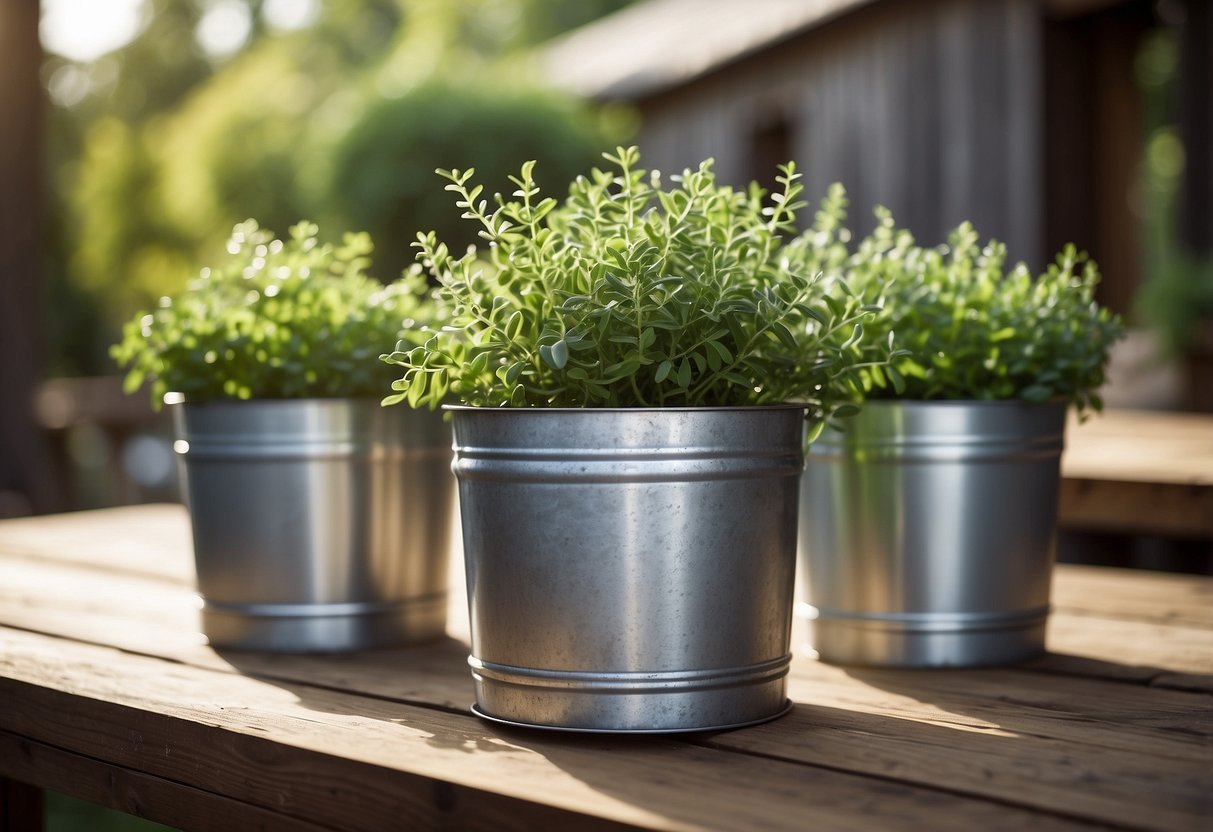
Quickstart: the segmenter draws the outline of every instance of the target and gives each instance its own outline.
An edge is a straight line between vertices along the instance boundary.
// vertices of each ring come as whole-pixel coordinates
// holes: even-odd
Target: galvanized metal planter
[[[452,407],[468,587],[477,714],[511,724],[585,731],[663,732],[717,729],[764,721],[785,713],[800,473],[803,469],[802,409],[793,407],[657,409],[497,409]]]
[[[455,484],[450,473],[450,435],[439,414],[381,407],[376,400],[299,400],[189,403],[173,406],[184,485],[191,516],[204,633],[215,646],[284,651],[338,651],[416,642],[438,637],[445,631],[449,534]]]
[[[1043,653],[1055,543],[1059,463],[1064,441],[1065,403],[873,401],[848,423],[846,433],[827,431],[810,449],[802,493],[801,552],[811,647],[825,661],[869,665],[937,667],[1005,664]]]

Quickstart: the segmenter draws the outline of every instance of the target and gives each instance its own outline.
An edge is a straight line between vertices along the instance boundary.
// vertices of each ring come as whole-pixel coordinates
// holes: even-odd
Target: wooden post
[[[1178,128],[1185,154],[1185,163],[1179,186],[1177,226],[1179,246],[1183,254],[1200,262],[1213,262],[1213,48],[1213,8],[1207,0],[1188,0],[1184,5],[1184,18],[1179,28],[1178,100]],[[1188,348],[1183,362],[1184,408],[1213,413],[1213,321],[1206,317]]]
[[[1179,130],[1185,153],[1185,167],[1180,186],[1179,225],[1179,241],[1189,253],[1203,257],[1213,256],[1213,99],[1213,8],[1207,0],[1189,0],[1185,4],[1185,18],[1180,27],[1179,68]]]
[[[0,4],[0,224],[0,516],[53,510],[51,473],[32,409],[32,399],[40,373],[40,331],[41,313],[39,271],[41,252],[43,98],[40,80],[42,53],[39,38],[39,0],[6,0]]]

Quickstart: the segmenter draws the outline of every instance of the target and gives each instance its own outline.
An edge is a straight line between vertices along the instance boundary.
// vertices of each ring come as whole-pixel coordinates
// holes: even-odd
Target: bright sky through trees
[[[126,44],[140,31],[145,0],[42,0],[41,40],[46,49],[69,59],[82,62],[91,61]]]
[[[41,37],[46,50],[78,62],[89,62],[122,47],[138,34],[150,13],[150,3],[145,0],[42,0]],[[244,0],[197,0],[204,10],[195,35],[200,46],[212,57],[223,58],[245,45],[251,29],[249,6]],[[260,13],[271,30],[286,31],[307,27],[315,22],[320,10],[320,0],[266,0]]]

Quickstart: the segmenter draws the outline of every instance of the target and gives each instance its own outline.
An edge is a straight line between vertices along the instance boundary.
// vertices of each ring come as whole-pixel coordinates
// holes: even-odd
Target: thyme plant
[[[1124,333],[1121,319],[1094,301],[1099,274],[1096,264],[1070,244],[1045,271],[1034,278],[1023,263],[1006,268],[1006,246],[995,239],[981,246],[977,232],[966,222],[950,234],[948,246],[918,247],[909,231],[898,229],[890,212],[878,207],[876,229],[851,250],[845,225],[846,195],[836,184],[822,205],[814,226],[799,242],[795,257],[802,267],[846,276],[849,289],[882,309],[865,324],[865,339],[879,342],[895,333],[901,355],[888,366],[869,366],[861,369],[869,398],[938,399],[1021,399],[1034,402],[1066,398],[1081,412],[1103,407],[1096,390],[1104,382],[1110,347]]]
[[[564,202],[541,194],[533,181],[534,162],[523,165],[510,200],[497,195],[492,210],[471,170],[439,170],[465,219],[475,222],[488,248],[455,256],[431,233],[417,235],[418,259],[438,281],[437,296],[450,309],[451,321],[417,348],[404,344],[383,359],[405,370],[386,401],[436,407],[449,395],[472,406],[668,407],[733,406],[804,402],[814,417],[827,417],[862,388],[861,369],[888,360],[881,350],[859,343],[860,322],[872,312],[855,297],[829,298],[817,274],[792,267],[784,239],[794,232],[802,185],[792,163],[780,169],[779,189],[768,197],[756,184],[740,191],[717,183],[710,160],[673,178],[673,187],[664,189],[659,174],[641,169],[636,147],[603,155],[612,166],[575,179]]]
[[[292,227],[286,240],[278,239],[251,219],[236,226],[227,244],[227,258],[214,268],[205,268],[178,298],[164,298],[156,310],[138,315],[125,325],[121,342],[111,348],[112,357],[128,370],[124,388],[131,393],[149,379],[153,406],[159,408],[167,392],[181,393],[190,401],[225,399],[381,396],[395,374],[373,360],[419,319],[429,321],[434,311],[426,299],[425,279],[419,274],[409,275],[385,287],[365,273],[373,246],[368,235],[346,233],[340,246],[319,242],[317,225],[304,221]]]

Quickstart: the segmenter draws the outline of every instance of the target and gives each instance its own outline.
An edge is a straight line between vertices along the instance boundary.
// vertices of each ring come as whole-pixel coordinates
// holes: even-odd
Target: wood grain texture
[[[1067,430],[1067,447],[1061,460],[1062,480],[1059,498],[1059,521],[1063,527],[1080,530],[1152,534],[1213,539],[1213,417],[1205,414],[1167,413],[1112,409],[1080,423],[1072,415]]]
[[[222,796],[202,791],[165,779],[129,770],[0,731],[0,776],[18,777],[27,782],[135,816],[195,832],[230,832],[234,830],[266,832],[323,832],[334,827],[320,826],[298,818],[287,818],[276,812],[246,805]]]
[[[1191,684],[1213,685],[1210,662],[1213,652],[1213,631],[1203,628],[1178,626],[1059,614],[1050,616],[1048,628],[1048,647],[1055,654],[1100,659],[1112,673],[1120,672],[1115,668],[1142,675],[1147,683],[1166,673],[1181,673],[1191,677]],[[1062,669],[1064,665],[1055,665],[1055,669]]]
[[[358,829],[409,828],[538,828],[559,818],[585,829],[630,824],[659,829],[803,829],[806,813],[825,828],[944,829],[1066,829],[1086,826],[1057,817],[911,785],[697,745],[673,739],[573,736],[493,729],[472,717],[293,684],[273,684],[239,675],[199,669],[33,634],[0,631],[0,697],[11,705],[0,714],[0,729],[122,767],[318,823]]]
[[[1064,564],[1055,570],[1052,588],[1052,601],[1054,609],[1066,615],[1086,615],[1112,619],[1138,620],[1198,627],[1213,630],[1213,581],[1184,575],[1105,567]]]
[[[382,828],[384,824],[444,828],[519,828],[572,823],[589,828],[803,828],[805,818],[837,828],[1073,828],[1091,823],[1125,829],[1200,829],[1213,812],[1213,645],[1213,579],[1069,566],[1058,568],[1048,657],[1015,668],[936,672],[846,669],[798,658],[789,688],[797,706],[787,718],[743,731],[669,739],[568,736],[497,729],[466,715],[472,692],[464,642],[454,639],[419,648],[330,656],[293,656],[210,649],[196,633],[196,598],[181,574],[190,570],[186,517],[179,507],[159,506],[91,516],[69,516],[0,525],[0,730],[37,751],[38,765],[8,776],[72,782],[112,806],[134,799],[140,812],[163,818],[178,804],[186,816],[217,800],[214,817],[284,818],[326,828]],[[123,544],[155,528],[159,547]]]
[[[143,576],[156,576],[185,585],[193,586],[194,576],[189,520],[184,506],[173,503],[125,507],[10,520],[0,523],[0,554],[6,558],[31,558],[67,562],[97,570],[122,571]]]
[[[406,686],[422,701],[450,708],[464,708],[473,696],[464,663],[466,636],[414,651],[381,651],[322,659],[229,651],[218,658],[198,630],[197,599],[189,588],[156,577],[83,570],[71,565],[28,558],[0,559],[0,620],[10,625],[216,668],[239,662],[241,671],[272,677],[309,667],[332,685],[373,684],[374,680],[393,679],[397,686]],[[1202,601],[1213,591],[1213,579],[1185,578],[1134,571],[1062,565],[1056,571],[1059,591],[1058,610],[1050,617],[1049,657],[1031,666],[1060,673],[1144,684],[1170,676],[1167,686],[1198,690],[1213,689],[1209,656],[1213,656],[1213,628],[1201,624],[1208,617]],[[461,585],[452,586],[451,633],[466,632],[466,612]],[[401,675],[407,665],[419,672]],[[1174,603],[1162,603],[1169,595]]]
[[[1062,459],[1062,475],[1066,478],[1177,484],[1213,488],[1213,415],[1201,414],[1110,409],[1081,423],[1071,415],[1067,430],[1067,446]]]

